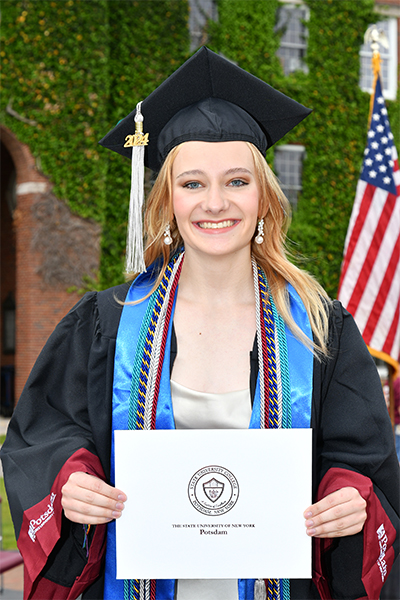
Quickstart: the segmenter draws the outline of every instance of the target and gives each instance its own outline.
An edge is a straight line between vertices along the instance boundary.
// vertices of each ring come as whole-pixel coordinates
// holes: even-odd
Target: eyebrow
[[[247,173],[251,175],[252,175],[252,172],[246,168],[242,167],[234,167],[224,172],[224,175],[229,175],[237,173]],[[176,176],[176,179],[187,176],[203,175],[204,171],[197,169],[186,171]]]

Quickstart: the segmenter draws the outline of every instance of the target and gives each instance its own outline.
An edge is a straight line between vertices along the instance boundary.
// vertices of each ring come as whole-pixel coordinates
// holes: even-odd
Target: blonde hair
[[[286,236],[291,217],[290,203],[283,193],[275,176],[262,155],[253,144],[246,142],[252,154],[261,193],[259,208],[259,218],[264,217],[264,227],[265,241],[261,244],[254,243],[254,236],[251,245],[251,251],[256,261],[265,273],[277,309],[295,336],[299,339],[319,357],[327,355],[328,322],[327,307],[329,299],[325,291],[311,275],[292,264],[288,258],[289,254],[285,248]],[[162,256],[163,261],[159,274],[149,295],[157,288],[163,277],[171,255],[184,245],[174,218],[172,202],[172,167],[180,145],[170,151],[163,165],[147,200],[144,218],[145,244],[145,263],[147,267]],[[295,289],[303,302],[310,320],[314,343],[310,341],[296,324],[291,314],[286,283],[290,283]],[[173,243],[168,247],[163,241],[165,228],[170,224]]]

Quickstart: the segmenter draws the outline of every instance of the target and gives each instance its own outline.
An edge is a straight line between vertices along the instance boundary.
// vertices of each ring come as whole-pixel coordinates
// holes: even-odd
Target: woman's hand
[[[76,472],[71,474],[68,480],[61,490],[62,494],[61,502],[66,517],[73,522],[85,524],[103,524],[120,517],[127,497],[123,492],[107,484],[103,481],[96,477],[83,472]]]
[[[304,513],[305,523],[307,530],[307,535],[319,538],[330,538],[347,536],[356,534],[362,530],[366,519],[366,502],[355,488],[351,487],[344,487],[330,494],[318,502],[306,509]]]

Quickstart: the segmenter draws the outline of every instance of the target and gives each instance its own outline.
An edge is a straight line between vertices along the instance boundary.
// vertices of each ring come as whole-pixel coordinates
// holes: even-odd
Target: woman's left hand
[[[330,538],[347,536],[356,534],[362,530],[367,516],[366,511],[366,502],[355,487],[344,487],[330,494],[304,511],[305,524],[307,529],[307,535],[319,538]]]

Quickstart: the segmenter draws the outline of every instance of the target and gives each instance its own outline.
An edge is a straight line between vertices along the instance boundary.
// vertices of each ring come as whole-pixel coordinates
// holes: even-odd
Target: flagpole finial
[[[372,67],[375,81],[380,71],[380,67],[381,61],[379,49],[380,45],[387,49],[389,48],[388,40],[386,34],[382,29],[378,29],[377,25],[373,23],[366,31],[364,35],[364,43],[370,45],[373,55],[372,56]]]
[[[382,29],[378,29],[377,25],[373,23],[366,31],[364,35],[364,44],[370,44],[372,52],[372,58],[371,63],[373,74],[373,80],[371,100],[370,99],[369,123],[370,123],[372,114],[375,91],[376,83],[380,73],[382,58],[381,60],[379,49],[380,45],[387,49],[389,48],[389,45],[387,37],[385,33]]]

